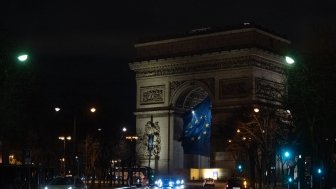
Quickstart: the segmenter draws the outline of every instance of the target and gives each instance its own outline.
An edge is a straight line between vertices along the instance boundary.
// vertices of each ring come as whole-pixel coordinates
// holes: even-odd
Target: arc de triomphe
[[[241,27],[224,30],[214,30],[207,28],[194,30],[188,34],[164,39],[140,43],[136,44],[137,57],[135,61],[129,64],[131,70],[135,71],[137,92],[136,107],[136,122],[137,134],[140,140],[137,145],[137,149],[142,165],[154,168],[161,173],[172,172],[187,168],[207,168],[211,167],[222,168],[228,168],[234,163],[223,147],[226,141],[222,136],[225,131],[226,119],[232,114],[233,110],[242,106],[248,106],[252,107],[267,103],[269,100],[265,97],[270,90],[283,87],[284,78],[283,69],[285,63],[284,56],[290,42],[275,34],[251,25],[246,25]],[[211,131],[211,152],[207,155],[199,155],[185,154],[180,140],[184,136],[183,119],[186,111],[190,110],[207,97],[210,97],[212,118],[210,123]],[[154,145],[149,154],[148,147],[148,142]],[[147,140],[151,134],[153,140]]]

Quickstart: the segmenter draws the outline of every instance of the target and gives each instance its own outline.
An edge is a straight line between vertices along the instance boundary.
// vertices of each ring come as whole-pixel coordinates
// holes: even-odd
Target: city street
[[[126,189],[130,188],[134,189],[138,187],[132,186],[133,187],[129,187],[123,186],[125,187],[116,186],[116,187],[104,185],[103,184],[99,186],[98,184],[94,185],[95,186],[88,185],[88,189]],[[202,182],[189,182],[188,184],[187,182],[184,188],[185,189],[199,189],[203,188],[202,186]],[[215,186],[216,189],[224,189],[226,184],[225,182],[217,182]],[[148,188],[146,187],[140,187],[137,189]]]

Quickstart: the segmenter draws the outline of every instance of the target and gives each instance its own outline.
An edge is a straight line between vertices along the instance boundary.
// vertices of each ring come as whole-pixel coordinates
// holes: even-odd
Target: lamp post
[[[322,187],[322,175],[323,171],[321,167],[318,167],[316,173],[317,171],[317,174],[319,178],[319,189],[323,188]]]
[[[72,114],[73,118],[73,153],[72,158],[74,158],[73,161],[76,161],[77,165],[77,174],[79,174],[78,169],[79,171],[78,164],[77,147],[77,115],[75,111],[73,111],[73,116]],[[96,113],[97,109],[95,107],[91,107],[90,109],[89,107],[89,112],[92,113]],[[54,109],[55,112],[59,112],[62,111],[61,107],[56,106]]]
[[[70,141],[71,140],[71,136],[59,136],[58,139],[63,141],[63,156],[62,160],[63,164],[63,173],[65,176],[65,166],[66,168],[65,163],[65,159],[66,161],[65,154],[66,150],[65,152],[65,146],[66,140]]]
[[[147,135],[148,139],[147,148],[149,155],[148,167],[150,167],[150,162],[152,153],[151,155],[151,153],[153,149],[154,145],[153,144],[154,138],[154,134],[149,134]]]
[[[0,100],[0,105],[3,107],[7,107],[6,103],[11,101],[11,99],[15,99],[17,97],[13,97],[11,93],[12,93],[13,89],[16,89],[16,87],[21,87],[16,85],[17,83],[16,78],[21,78],[19,77],[15,77],[20,73],[16,73],[17,69],[12,68],[18,64],[23,64],[27,62],[29,57],[28,54],[16,54],[18,53],[13,54],[9,54],[5,53],[7,54],[0,54],[0,94],[2,97]],[[9,142],[11,141],[6,140],[3,134],[5,132],[1,132],[3,133],[0,133],[0,165],[2,164],[4,165],[9,163],[9,158],[7,144],[11,143]],[[9,96],[10,100],[4,97]],[[9,59],[6,59],[8,55]],[[4,52],[0,52],[2,53],[6,52],[5,50]]]

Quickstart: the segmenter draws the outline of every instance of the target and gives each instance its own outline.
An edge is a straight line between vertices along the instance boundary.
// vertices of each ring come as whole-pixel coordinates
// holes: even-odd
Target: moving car
[[[85,183],[78,177],[68,176],[59,176],[50,181],[44,188],[45,189],[87,189],[87,187]]]
[[[205,180],[204,178],[203,187],[215,187],[215,183],[214,179],[210,178],[206,178]]]
[[[234,177],[229,179],[227,185],[226,184],[226,189],[248,189],[250,188],[248,180],[246,178],[238,177]]]
[[[164,177],[160,177],[155,181],[155,185],[158,187],[163,188],[175,188],[184,187],[184,179],[180,177],[166,176],[162,176]]]

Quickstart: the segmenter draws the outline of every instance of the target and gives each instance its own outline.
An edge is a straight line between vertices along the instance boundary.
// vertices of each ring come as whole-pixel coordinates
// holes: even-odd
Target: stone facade
[[[284,62],[283,51],[291,42],[253,26],[227,31],[212,31],[202,32],[186,36],[137,44],[135,46],[138,53],[137,60],[129,64],[136,76],[137,95],[136,106],[136,125],[138,133],[143,133],[147,123],[152,115],[154,120],[160,127],[160,154],[150,160],[150,166],[157,169],[160,173],[181,171],[185,168],[205,168],[212,167],[228,169],[232,167],[233,161],[222,147],[225,142],[221,136],[225,130],[225,120],[235,108],[243,106],[254,106],[259,104],[276,103],[278,99],[272,99],[268,96],[280,96],[284,91]],[[190,157],[184,154],[179,138],[182,133],[183,120],[182,118],[184,111],[194,104],[193,100],[187,103],[187,98],[203,98],[204,94],[208,95],[212,102],[212,152],[210,157]],[[143,164],[148,165],[148,155],[143,155]]]

